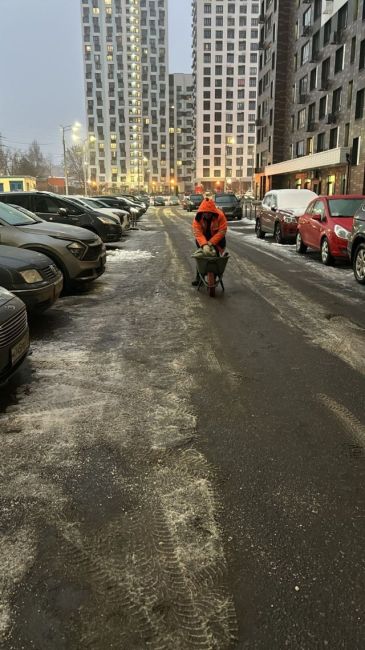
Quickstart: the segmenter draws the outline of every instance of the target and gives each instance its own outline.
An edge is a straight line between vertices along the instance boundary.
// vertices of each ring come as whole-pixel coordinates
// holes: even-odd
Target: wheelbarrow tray
[[[217,276],[222,277],[226,267],[230,255],[226,255],[222,257],[213,257],[209,256],[203,257],[195,257],[197,267],[199,274],[203,277],[209,272],[213,273]]]

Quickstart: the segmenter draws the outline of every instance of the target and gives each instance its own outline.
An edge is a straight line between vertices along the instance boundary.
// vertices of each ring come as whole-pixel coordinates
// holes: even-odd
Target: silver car
[[[24,208],[15,207],[0,202],[0,244],[25,248],[45,254],[51,259],[62,272],[64,279],[64,285],[89,282],[100,276],[105,271],[106,253],[105,245],[99,237],[92,232],[75,226],[46,222]]]

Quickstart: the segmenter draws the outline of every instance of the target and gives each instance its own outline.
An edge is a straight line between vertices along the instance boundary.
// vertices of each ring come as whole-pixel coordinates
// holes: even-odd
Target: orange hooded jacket
[[[203,199],[192,224],[194,236],[200,247],[202,247],[208,243],[219,248],[219,250],[223,250],[219,243],[225,238],[227,230],[227,221],[223,212],[217,208],[213,200],[211,199]],[[198,216],[205,212],[209,212],[214,214],[210,225],[211,235],[209,242],[205,235],[207,228],[207,224],[205,220],[201,215],[200,220]]]

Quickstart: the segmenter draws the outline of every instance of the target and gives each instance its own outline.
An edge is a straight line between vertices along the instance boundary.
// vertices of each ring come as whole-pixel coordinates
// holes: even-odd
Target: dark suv
[[[20,192],[0,193],[0,201],[9,204],[18,205],[29,210],[44,220],[51,222],[76,226],[88,229],[98,235],[105,242],[112,242],[119,241],[122,236],[122,228],[119,220],[106,215],[86,206],[79,205],[70,198],[64,198],[48,192],[35,192]]]
[[[191,194],[188,201],[188,206],[187,208],[188,212],[195,211],[197,211],[201,204],[203,200],[203,194]]]
[[[231,193],[220,193],[215,195],[214,199],[217,207],[223,212],[228,220],[238,220],[242,218],[242,209],[240,204],[235,194]]]
[[[355,279],[361,284],[365,284],[365,200],[364,202],[354,215],[354,218],[352,230],[348,245],[348,249],[353,268]]]

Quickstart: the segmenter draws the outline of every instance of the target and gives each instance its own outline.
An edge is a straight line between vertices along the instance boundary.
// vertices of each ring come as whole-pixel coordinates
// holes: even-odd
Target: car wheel
[[[353,269],[356,281],[361,284],[365,285],[365,243],[361,243],[356,250],[353,263]]]
[[[303,242],[300,232],[298,232],[296,238],[296,252],[301,254],[305,254],[307,250],[307,247]]]
[[[276,222],[274,230],[274,238],[277,244],[283,244],[285,240],[284,239],[282,235],[282,233],[280,223]]]
[[[320,248],[321,259],[322,263],[326,265],[331,265],[333,262],[333,258],[330,252],[329,244],[328,239],[324,237],[321,243],[321,250]]]
[[[265,233],[261,228],[261,223],[259,219],[256,220],[255,230],[257,238],[262,239],[266,238],[265,237]]]

